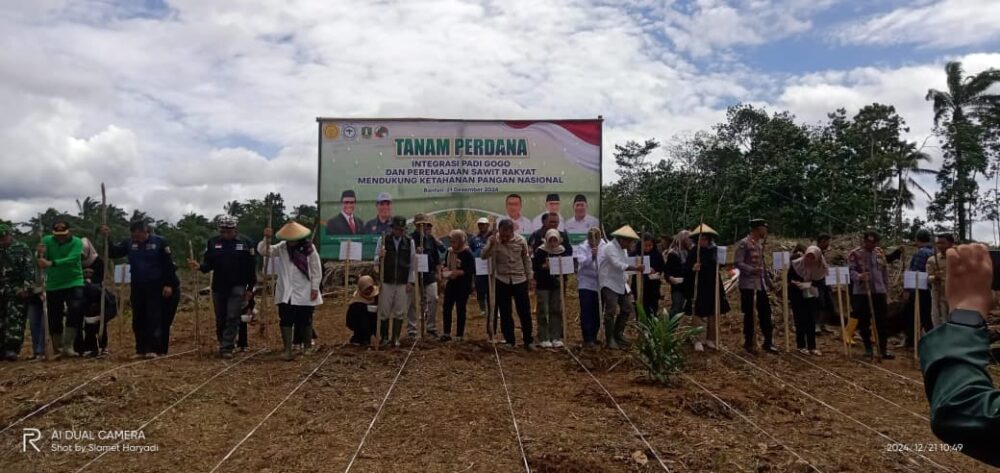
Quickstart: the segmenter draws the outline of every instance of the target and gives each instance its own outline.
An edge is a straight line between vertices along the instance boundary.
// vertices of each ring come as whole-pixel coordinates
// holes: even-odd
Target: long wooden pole
[[[919,356],[918,349],[921,332],[920,305],[919,271],[915,275],[915,283],[914,294],[915,298],[914,303],[914,332],[913,337],[914,355],[914,359],[919,365]]]
[[[264,241],[266,252],[263,263],[263,275],[264,287],[261,299],[261,325],[259,333],[264,336],[265,345],[269,347],[270,343],[269,334],[267,329],[269,324],[268,309],[271,304],[268,303],[268,295],[271,294],[270,261],[272,257],[270,236],[264,236]],[[273,207],[269,204],[267,210],[268,214],[267,219],[267,227],[273,231]]]
[[[104,293],[107,278],[109,258],[109,244],[110,234],[104,236],[103,256],[102,265],[104,269],[101,283],[99,331],[96,341],[98,355],[101,356],[106,348],[100,345],[106,331],[106,300]],[[103,182],[101,184],[102,206],[102,226],[107,226],[107,209],[106,188]]]
[[[790,334],[789,313],[789,274],[790,258],[786,258],[786,253],[782,252],[778,254],[782,261],[783,265],[781,274],[783,278],[782,289],[783,317],[786,347],[786,352],[791,350]]]
[[[643,305],[643,309],[645,310],[643,297],[645,268],[643,270],[638,272],[636,276],[637,292],[636,291],[637,304]],[[637,262],[637,266],[643,264],[645,255],[644,246],[644,229],[640,232],[638,244],[639,246],[639,254]]]
[[[350,300],[349,284],[349,280],[351,261],[350,252],[351,254],[351,247],[352,241],[349,239],[341,242],[341,244],[346,244],[346,248],[344,252],[345,256],[345,261],[344,284],[344,297],[345,303]]]
[[[197,270],[193,275],[194,284],[195,288],[194,293],[195,329],[195,334],[197,349],[197,356],[201,359],[202,351],[202,346],[200,336],[200,283],[200,271]],[[193,243],[188,239],[189,253],[189,259],[194,260]]]
[[[560,275],[559,277],[561,296],[560,304],[562,329],[562,336],[566,338],[566,313],[565,309],[566,287],[566,278],[564,274],[563,261],[562,259],[565,252],[560,255],[558,261],[558,267]]]
[[[873,335],[873,339],[876,346],[874,352],[876,357],[876,361],[881,362],[882,353],[881,352],[881,346],[879,338],[877,323],[874,307],[871,279],[872,277],[871,266],[866,257],[865,259],[866,271],[867,277],[865,281],[866,289],[866,293],[869,311],[870,325],[870,331]]]
[[[45,356],[48,361],[54,358],[54,346],[49,327],[49,323],[47,301],[47,269],[43,269],[39,268],[41,290],[40,296],[42,307],[42,322],[44,334],[43,336],[45,351]],[[43,249],[44,247],[42,242],[43,234],[42,214],[39,214],[37,231],[39,238],[39,247],[36,248],[37,258],[45,258],[46,255]]]
[[[487,259],[488,279],[489,288],[488,289],[488,304],[487,333],[490,341],[493,342],[496,337],[496,327],[494,319],[497,315],[496,310],[496,278],[494,261],[495,257],[495,249],[494,255]],[[495,217],[490,216],[490,231],[488,239],[495,237],[497,229]],[[489,243],[488,240],[484,245]]]
[[[417,274],[417,287],[414,291],[416,308],[414,309],[418,312],[420,319],[420,338],[422,339],[425,334],[425,315],[421,297],[423,289],[422,278],[422,274],[419,270],[419,265],[418,263]],[[421,254],[427,255],[424,245],[424,230],[421,225],[417,225],[418,236],[420,242]],[[428,271],[429,269],[429,256],[428,259]]]
[[[699,220],[699,227],[702,231],[697,234],[697,240],[694,245],[696,253],[696,265],[698,268],[694,273],[694,290],[692,298],[691,311],[692,315],[697,315],[697,302],[699,289],[701,254],[701,250],[700,241],[704,232],[702,227],[704,226],[703,220]]]
[[[379,271],[378,276],[381,280],[382,285],[382,289],[384,289],[385,273],[385,258],[381,253],[385,248],[387,233],[383,233],[377,245],[376,254],[379,259]],[[374,346],[376,351],[380,350],[381,337],[373,332],[370,336],[370,339],[374,339]],[[375,332],[379,331],[379,323],[383,322],[378,320],[378,314],[376,317]],[[392,315],[390,312],[387,319],[383,323],[391,323]]]
[[[716,350],[721,350],[722,348],[720,333],[721,306],[720,283],[721,276],[719,273],[720,266],[716,255],[716,260],[715,269],[716,271],[714,285],[715,285],[714,294],[714,305],[713,326]]]

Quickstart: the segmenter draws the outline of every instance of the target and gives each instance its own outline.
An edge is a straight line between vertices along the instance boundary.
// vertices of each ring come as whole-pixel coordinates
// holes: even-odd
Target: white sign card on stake
[[[130,265],[126,264],[120,264],[114,266],[114,282],[117,284],[131,284],[131,278]]]
[[[571,256],[563,256],[561,257],[549,257],[548,260],[549,271],[550,275],[570,274],[574,274],[574,258]],[[560,269],[560,260],[562,261]]]
[[[362,261],[363,246],[363,242],[356,242],[348,240],[340,241],[339,259],[342,261],[346,260],[357,261]]]
[[[832,270],[835,268],[830,268],[825,278],[825,282],[827,286],[836,286],[837,284],[837,274]]]
[[[790,252],[786,251],[779,251],[777,252],[773,252],[772,255],[773,269],[776,271],[782,271],[790,262]]]
[[[429,260],[427,254],[417,254],[416,257],[417,266],[416,269],[417,272],[425,273],[429,272]]]
[[[850,269],[846,266],[836,268],[838,271],[838,284],[843,285],[850,285]]]
[[[723,265],[727,263],[727,246],[717,246],[717,264]]]
[[[913,271],[905,271],[903,275],[903,289],[915,289],[917,282],[917,272]]]
[[[488,276],[490,273],[490,269],[489,265],[490,261],[489,259],[479,258],[475,258],[476,272],[476,276]]]

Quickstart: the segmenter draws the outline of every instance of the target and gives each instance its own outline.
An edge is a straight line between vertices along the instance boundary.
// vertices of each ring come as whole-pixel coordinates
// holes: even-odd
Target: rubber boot
[[[380,320],[379,327],[379,334],[380,338],[379,343],[380,347],[386,347],[389,341],[389,331],[390,319]]]
[[[604,332],[606,340],[606,347],[609,349],[618,349],[619,347],[615,334],[615,318],[611,317],[605,317]]]
[[[631,343],[625,339],[624,332],[627,325],[628,318],[628,314],[618,314],[614,324],[614,332],[617,343],[620,347],[625,348],[629,347]]]
[[[403,319],[392,319],[392,344],[398,347],[399,345],[400,334],[401,334],[403,323]]]
[[[283,346],[283,359],[286,361],[291,361],[295,359],[292,351],[292,347],[294,339],[294,327],[287,326],[282,326],[280,327]]]
[[[72,327],[66,327],[63,331],[61,356],[76,357],[80,355],[74,350],[74,345],[78,330]]]
[[[848,345],[852,346],[855,344],[854,337],[855,332],[857,328],[858,323],[858,319],[853,317],[849,317],[846,328],[845,340]]]
[[[312,342],[313,339],[312,334],[313,336],[312,324],[311,323],[307,324],[301,324],[301,328],[300,330],[303,349],[303,355],[310,355],[314,353]],[[298,325],[296,328],[299,329]]]

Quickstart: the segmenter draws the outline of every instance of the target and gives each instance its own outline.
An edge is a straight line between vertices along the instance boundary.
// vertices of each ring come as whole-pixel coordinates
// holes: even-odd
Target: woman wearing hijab
[[[810,246],[801,257],[792,260],[788,273],[789,292],[789,300],[794,317],[797,349],[803,354],[821,355],[820,351],[816,349],[816,337],[815,328],[819,297],[819,290],[816,286],[816,282],[824,280],[827,274],[827,265],[819,247],[815,246]]]
[[[686,301],[685,294],[690,291],[688,286],[692,284],[692,275],[688,270],[687,262],[689,253],[693,245],[691,239],[690,231],[682,230],[674,237],[666,254],[664,272],[670,285],[671,303],[670,311],[671,315],[683,312]]]
[[[468,244],[466,232],[456,229],[449,232],[450,246],[446,253],[443,276],[446,281],[443,310],[444,334],[440,337],[441,341],[451,341],[452,310],[456,310],[457,316],[456,341],[463,341],[466,321],[467,303],[473,287],[473,279],[475,275],[475,263],[473,254]]]
[[[706,329],[700,339],[695,341],[694,346],[696,351],[704,351],[703,344],[715,349],[719,340],[715,340],[715,325],[719,323],[716,316],[716,300],[719,305],[718,311],[720,315],[728,313],[730,308],[721,279],[717,258],[718,252],[714,240],[718,233],[703,223],[689,234],[698,239],[697,253],[688,255],[684,268],[698,282],[689,284],[685,289],[686,309],[687,314],[696,316],[695,323],[700,326],[703,318],[707,323]],[[697,294],[694,293],[697,284]]]
[[[351,345],[366,347],[370,345],[371,337],[375,334],[377,319],[377,298],[379,291],[372,277],[366,275],[360,277],[357,284],[358,288],[353,294],[347,310],[346,321],[347,327],[354,332],[350,340]]]
[[[538,336],[541,341],[539,346],[543,348],[563,348],[562,340],[563,334],[561,276],[555,276],[550,273],[549,258],[556,257],[571,256],[573,251],[564,244],[559,231],[553,228],[546,231],[544,243],[536,249],[532,259],[533,270],[536,284]]]
[[[322,297],[319,290],[322,277],[320,258],[309,238],[312,231],[294,221],[289,221],[275,235],[279,241],[276,245],[268,245],[262,240],[258,245],[258,252],[265,257],[277,256],[280,260],[277,282],[274,297],[278,309],[285,361],[293,361],[292,345],[294,336],[297,331],[303,343],[303,354],[312,353],[311,345],[312,321],[315,306],[322,304]],[[271,228],[265,228],[264,233],[265,238],[271,238]]]

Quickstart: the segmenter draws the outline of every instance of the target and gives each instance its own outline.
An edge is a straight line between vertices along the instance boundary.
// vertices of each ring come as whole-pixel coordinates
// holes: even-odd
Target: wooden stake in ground
[[[263,289],[261,297],[261,310],[259,311],[261,316],[259,333],[264,337],[265,346],[269,347],[270,343],[269,334],[267,330],[269,323],[267,312],[270,305],[267,299],[271,289],[270,280],[270,262],[272,255],[270,243],[270,236],[265,235],[263,240],[266,252],[263,259]],[[268,215],[267,228],[273,230],[273,208],[270,203],[267,208]]]
[[[422,278],[422,274],[419,270],[419,266],[418,264],[417,273],[417,287],[415,288],[414,295],[416,307],[415,308],[420,318],[420,338],[422,339],[425,335],[425,327],[426,319],[421,297],[423,289]],[[421,225],[417,225],[417,229],[420,242],[419,246],[421,251],[421,254],[426,255],[424,247],[424,230]],[[429,268],[429,255],[428,257],[428,270]]]
[[[845,357],[850,358],[849,343],[847,338],[846,323],[846,317],[844,300],[846,297],[844,294],[844,287],[839,283],[842,279],[841,274],[841,268],[837,266],[835,273],[835,282],[834,286],[836,291],[838,307],[838,318],[840,322],[841,330],[841,337],[844,348]]]
[[[864,272],[868,275],[865,280],[867,301],[869,310],[869,324],[870,332],[873,336],[875,347],[874,353],[877,362],[881,362],[882,355],[874,306],[871,279],[872,275],[871,271],[871,267],[866,258],[864,262],[866,267]]]
[[[96,342],[98,355],[102,355],[106,347],[101,347],[101,340],[103,339],[106,329],[106,299],[104,296],[104,289],[106,284],[107,278],[109,258],[109,242],[110,234],[104,236],[103,257],[102,264],[104,268],[103,275],[103,279],[100,284],[101,290],[99,324],[99,330]],[[107,227],[107,213],[106,190],[104,183],[101,183],[102,207],[102,226]]]
[[[346,248],[344,252],[345,256],[344,286],[344,300],[349,302],[350,298],[349,286],[350,264],[351,260],[350,258],[351,246],[352,242],[348,239],[341,242],[342,245],[346,244]]]
[[[782,285],[782,297],[783,309],[784,327],[786,346],[786,351],[791,351],[790,333],[789,314],[789,271],[790,261],[785,257],[785,253],[782,252],[778,254],[783,259],[782,276],[783,280]]]
[[[914,332],[913,336],[914,358],[919,367],[919,353],[918,349],[921,332],[920,307],[920,298],[919,277],[920,273],[915,273],[914,304]]]
[[[753,289],[751,319],[751,329],[753,336],[753,348],[756,348],[757,344],[757,328],[758,312],[757,307],[759,290],[755,288]],[[767,287],[764,281],[764,241],[762,241],[757,249],[758,253],[758,267],[759,273],[757,277],[762,286],[761,290]]]
[[[42,322],[44,334],[43,336],[45,351],[45,356],[47,360],[51,360],[55,357],[53,342],[49,326],[47,302],[47,293],[46,289],[47,283],[47,269],[39,268],[40,296],[42,308]],[[42,222],[42,215],[40,214],[38,218],[38,226],[39,246],[36,248],[37,258],[45,258],[44,246],[42,242],[43,235]]]
[[[193,276],[195,288],[194,304],[195,320],[195,334],[197,349],[197,354],[198,358],[201,358],[202,352],[202,346],[200,338],[200,294],[199,273],[201,272],[196,270]],[[194,260],[193,243],[188,239],[189,249],[189,259]]]
[[[564,339],[566,336],[566,313],[565,309],[566,287],[566,277],[564,274],[562,255],[560,255],[558,261],[558,269],[560,274],[559,278],[561,294],[561,308],[560,308],[562,316],[561,320],[562,322],[562,332]]]
[[[696,258],[696,266],[698,269],[694,271],[694,290],[692,298],[691,311],[693,315],[697,315],[697,303],[699,288],[700,273],[701,267],[701,254],[702,250],[700,245],[700,241],[702,237],[702,232],[697,235],[697,241],[695,242]],[[703,221],[700,221],[699,226],[700,231],[704,231],[704,225]]]
[[[714,284],[715,285],[714,296],[714,311],[712,329],[713,327],[716,347],[717,351],[722,349],[720,334],[721,300],[720,289],[720,282],[721,276],[719,271],[720,266],[716,260],[716,272]]]
[[[637,289],[636,294],[637,304],[643,304],[643,279],[645,272],[645,268],[642,270],[637,272],[636,277],[636,283]],[[639,240],[637,244],[639,245],[639,254],[636,266],[644,265],[644,237],[645,233],[643,228],[641,231]]]
[[[487,333],[490,341],[493,342],[496,337],[496,324],[495,320],[498,316],[496,309],[496,277],[494,261],[495,257],[495,250],[494,255],[487,259],[488,279],[489,284],[488,293],[488,306]],[[496,222],[495,217],[490,216],[490,228],[491,230],[489,238],[497,238],[498,242]]]

